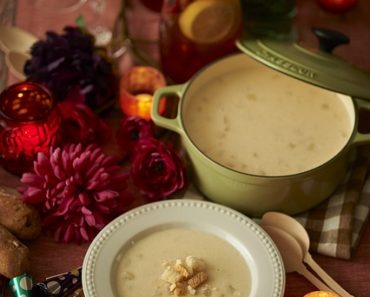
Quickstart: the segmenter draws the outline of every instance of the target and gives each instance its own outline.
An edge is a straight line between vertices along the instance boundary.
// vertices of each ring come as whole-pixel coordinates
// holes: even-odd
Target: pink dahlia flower
[[[118,129],[116,137],[117,137],[117,142],[121,149],[125,157],[130,157],[132,153],[136,148],[138,141],[142,139],[154,137],[154,126],[153,122],[145,119],[133,116],[129,116],[131,117],[126,117],[121,120],[120,125]]]
[[[28,203],[37,205],[41,213],[43,225],[49,234],[52,233],[57,241],[66,242],[88,242],[112,219],[126,210],[132,201],[132,197],[126,192],[126,182],[129,175],[120,173],[120,168],[113,157],[105,155],[100,148],[92,144],[86,147],[79,144],[69,144],[62,148],[51,149],[49,154],[39,153],[34,164],[34,173],[24,173],[21,180],[26,186],[20,189],[23,194],[23,199]]]
[[[135,149],[131,166],[131,175],[134,183],[145,197],[152,201],[163,199],[184,188],[187,184],[187,180],[185,167],[174,149],[154,138],[147,138],[139,141]]]

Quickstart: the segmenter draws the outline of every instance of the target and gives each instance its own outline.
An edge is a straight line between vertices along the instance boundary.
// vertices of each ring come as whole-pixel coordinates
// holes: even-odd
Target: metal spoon
[[[326,284],[330,287],[339,295],[343,297],[354,297],[345,290],[318,265],[309,252],[310,240],[307,232],[305,229],[298,221],[291,217],[282,213],[276,212],[266,212],[262,218],[261,225],[264,226],[271,226],[276,227],[288,233],[295,238],[298,243],[301,247],[303,254],[303,261],[311,267],[321,278]]]
[[[303,257],[302,249],[296,240],[291,235],[284,231],[276,227],[266,225],[262,225],[262,227],[270,236],[276,245],[282,257],[284,264],[285,269],[287,273],[292,272],[297,272],[302,275],[320,290],[325,291],[333,291],[329,288],[320,280],[308,270],[302,261]]]

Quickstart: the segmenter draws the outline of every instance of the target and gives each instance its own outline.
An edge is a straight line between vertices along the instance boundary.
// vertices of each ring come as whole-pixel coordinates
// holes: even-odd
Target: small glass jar
[[[295,0],[240,0],[243,13],[244,25],[244,30],[246,37],[265,37],[283,40],[290,40],[295,38],[296,33],[294,32],[293,19],[296,14],[296,7]]]
[[[196,72],[209,63],[223,56],[237,51],[235,42],[242,32],[242,25],[241,10],[239,0],[204,0],[200,1],[192,0],[164,0],[161,13],[160,28],[160,54],[162,69],[165,75],[171,79],[174,83],[182,83],[190,79]]]
[[[35,157],[38,152],[48,152],[50,147],[58,144],[60,137],[59,129],[61,122],[59,114],[54,107],[54,100],[52,94],[45,88],[38,84],[30,82],[22,82],[10,86],[0,94],[0,157],[1,165],[9,171],[18,175],[23,173],[32,169],[32,163]]]

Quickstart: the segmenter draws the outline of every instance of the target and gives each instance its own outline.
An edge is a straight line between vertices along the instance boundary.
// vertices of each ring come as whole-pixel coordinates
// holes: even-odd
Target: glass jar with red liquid
[[[49,91],[41,85],[30,82],[22,82],[10,86],[0,94],[0,163],[4,168],[13,173],[19,175],[32,169],[32,163],[38,152],[48,152],[50,147],[58,144],[60,137],[60,125],[61,121],[60,116],[54,105],[54,101],[53,97]]]
[[[160,28],[160,51],[162,70],[166,76],[175,83],[182,83],[188,80],[200,69],[209,63],[224,56],[237,51],[235,42],[242,32],[242,24],[241,10],[239,0],[164,0],[161,13]]]
[[[141,0],[141,3],[146,7],[154,12],[159,13],[161,10],[163,4],[163,0]]]

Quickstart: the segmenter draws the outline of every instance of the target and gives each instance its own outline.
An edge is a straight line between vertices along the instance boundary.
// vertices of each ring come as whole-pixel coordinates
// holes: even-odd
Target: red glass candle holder
[[[9,171],[19,175],[31,169],[33,160],[38,152],[47,152],[49,148],[57,144],[60,138],[59,133],[60,121],[60,117],[57,111],[54,107],[54,100],[52,94],[45,88],[38,84],[30,82],[22,82],[10,86],[0,94],[0,158],[2,166]]]
[[[162,73],[153,67],[143,66],[134,66],[120,79],[120,106],[123,113],[128,116],[135,116],[150,120],[150,116],[152,103],[152,95],[157,89],[166,85],[165,79]],[[165,109],[165,101],[164,99],[160,101],[159,112],[163,113]]]

